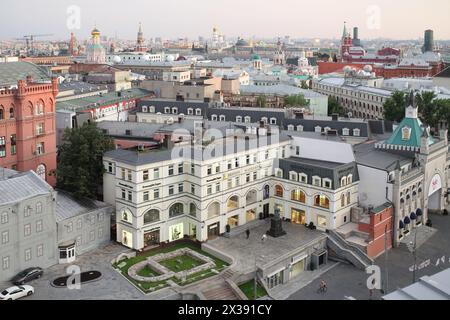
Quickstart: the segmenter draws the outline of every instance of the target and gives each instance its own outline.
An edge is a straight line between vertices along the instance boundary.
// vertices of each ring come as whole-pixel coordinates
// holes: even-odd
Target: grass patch
[[[148,265],[143,268],[143,269],[138,272],[137,271],[137,275],[144,277],[155,277],[160,275],[160,274],[148,266]]]
[[[220,272],[230,265],[227,263],[203,251],[198,247],[193,244],[182,243],[178,243],[171,246],[163,248],[157,248],[141,254],[133,258],[112,265],[114,268],[119,270],[124,277],[125,277],[135,285],[147,293],[164,288],[169,286],[166,281],[160,282],[143,282],[137,281],[128,276],[128,271],[130,267],[140,262],[144,261],[149,257],[163,253],[169,253],[184,248],[188,248],[214,260],[216,266],[214,269]],[[181,281],[175,278],[169,279],[180,285],[187,285],[213,276],[217,274],[209,270],[204,271],[187,277],[185,282],[181,284]],[[155,271],[151,269],[147,271],[155,273]],[[123,264],[124,263],[126,264],[119,268],[119,264]],[[176,272],[180,272],[183,270],[173,270]],[[182,256],[174,258],[175,261]],[[186,270],[190,269],[192,266],[191,264]],[[142,276],[149,276],[147,275],[138,274]],[[204,262],[197,261],[201,264]],[[190,258],[195,259],[189,256]]]
[[[254,300],[254,280],[251,280],[247,282],[239,286],[239,287],[244,294],[246,295],[249,300]],[[257,286],[257,299],[267,296],[267,293],[265,289],[258,283]]]
[[[174,258],[161,261],[159,263],[175,273],[192,269],[202,265],[205,264],[205,263],[192,257],[188,255],[181,255],[183,256],[174,257]]]

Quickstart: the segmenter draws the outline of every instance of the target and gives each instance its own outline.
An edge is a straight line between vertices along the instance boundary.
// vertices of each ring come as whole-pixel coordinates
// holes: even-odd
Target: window
[[[195,204],[193,203],[190,204],[190,209],[189,214],[192,216],[196,216],[197,212],[197,209]]]
[[[132,172],[133,171],[129,170],[128,169],[127,174],[128,181],[132,181]]]
[[[90,231],[89,235],[89,239],[91,242],[95,241],[95,231],[91,230],[93,231]]]
[[[342,187],[346,186],[347,182],[347,181],[346,177],[342,177],[341,180],[341,187]]]
[[[242,121],[242,116],[237,116],[236,118],[236,122],[239,123],[243,122]]]
[[[216,191],[217,193],[221,191],[221,186],[220,182],[218,183],[216,183]]]
[[[314,205],[318,207],[323,207],[321,208],[329,209],[330,208],[330,204],[329,200],[326,196],[322,195],[317,195],[316,197],[315,195]]]
[[[276,125],[277,123],[277,119],[275,118],[271,118],[270,121],[271,126],[272,125]]]
[[[351,203],[351,193],[349,192],[347,192],[347,205],[350,205]]]
[[[0,137],[0,157],[6,157],[6,138],[4,137]]]
[[[202,114],[202,110],[200,109],[196,109],[196,114],[197,116],[201,116]]]
[[[187,111],[188,115],[193,115],[194,113],[192,108],[188,108]]]
[[[36,135],[43,135],[44,133],[44,123],[38,123],[36,126]]]
[[[174,166],[172,165],[170,166],[169,166],[168,170],[168,174],[169,176],[173,176],[174,174]]]
[[[239,158],[236,158],[235,161],[235,168],[239,168],[240,164],[239,162]]]
[[[323,228],[327,228],[327,221],[326,217],[318,215],[318,226]]]
[[[306,184],[307,182],[308,176],[305,174],[301,173],[300,175],[299,173],[299,181]]]
[[[178,191],[179,193],[183,193],[184,191],[184,184],[182,183],[181,182],[178,186]]]
[[[290,172],[289,175],[289,179],[293,181],[298,181],[298,174],[295,172]]]
[[[182,163],[178,165],[178,174],[180,175],[184,173],[184,166]]]
[[[113,173],[113,163],[109,162],[108,165],[107,169],[108,173]]]
[[[330,179],[323,179],[323,187],[330,189],[331,189],[332,185],[331,187],[332,183]]]
[[[357,137],[359,137],[361,133],[360,129],[354,129],[353,131],[353,135]]]
[[[6,244],[9,243],[9,231],[6,231],[2,232],[2,244]]]
[[[246,158],[246,165],[250,165],[250,155],[247,155]]]
[[[15,155],[17,152],[16,143],[17,145],[16,138],[16,134],[14,134],[10,136],[11,150],[11,155]]]
[[[251,121],[251,117],[247,116],[244,118],[244,122],[246,123],[250,123]]]
[[[126,176],[126,170],[123,168],[121,168],[121,176],[122,180],[125,180]]]
[[[304,131],[304,127],[302,125],[298,125],[297,127],[297,131],[299,132],[303,132]]]
[[[159,179],[160,177],[160,172],[159,168],[155,168],[157,169],[154,169],[154,179]]]
[[[254,172],[253,175],[253,180],[256,181],[258,179],[257,172]]]
[[[288,125],[287,130],[290,131],[294,131],[294,125]]]
[[[195,195],[196,191],[195,186],[194,184],[191,184],[191,194]]]
[[[173,205],[172,205],[169,210],[169,216],[170,218],[184,214],[184,205],[181,203],[177,203]]]
[[[341,131],[344,133],[341,133],[345,136],[349,136],[350,134],[350,130],[347,128],[345,128]]]
[[[266,150],[265,153],[265,160],[268,160],[269,158],[269,150]]]
[[[284,195],[284,190],[282,186],[278,185],[276,185],[275,188],[275,196],[278,197],[282,198]]]
[[[347,178],[347,184],[352,184],[353,182],[353,176],[351,173]]]
[[[149,170],[145,170],[144,172],[143,170],[143,181],[148,181],[149,179]]]
[[[220,115],[219,120],[222,122],[226,121],[226,119],[225,115]]]
[[[212,121],[217,121],[218,118],[217,115],[212,115],[211,118]]]
[[[165,107],[164,109],[164,113],[167,114],[171,113],[170,112],[170,107]]]
[[[300,146],[296,146],[296,155],[299,156],[300,156]]]
[[[26,254],[24,254],[25,256],[25,261],[30,261],[32,258],[32,254],[31,249],[26,249],[24,253]]]
[[[2,260],[2,269],[4,270],[8,270],[10,267],[10,258],[8,255],[7,257],[3,257]]]
[[[130,201],[131,203],[132,199],[132,191],[128,191],[128,201]]]
[[[232,163],[230,160],[227,164],[228,171],[229,170],[233,169],[232,168]]]
[[[28,206],[24,208],[24,217],[30,217],[32,210],[30,206]]]
[[[207,188],[207,195],[212,195],[212,185],[208,185]]]
[[[169,191],[169,196],[175,195],[174,194],[174,186],[172,185],[173,186],[169,186],[169,190],[168,193]]]
[[[78,246],[78,247],[82,245],[82,237],[80,236],[79,235],[76,239],[76,246]]]
[[[235,186],[237,186],[235,187],[240,186],[240,177],[236,177],[235,180]]]
[[[160,213],[159,211],[155,209],[151,209],[146,213],[144,215],[144,224],[147,224],[154,223],[160,220]]]
[[[104,213],[100,213],[98,217],[98,221],[101,222],[105,221],[104,220]]]
[[[209,175],[207,176],[212,175],[212,166],[208,166],[207,169],[207,175]]]
[[[191,164],[191,174],[194,175],[195,175],[195,165],[193,164]]]
[[[103,233],[103,228],[99,228],[98,231],[98,238],[99,240],[103,238],[104,232]]]
[[[345,196],[343,193],[341,196],[341,207],[345,207]]]
[[[143,200],[144,202],[149,201],[149,192],[147,191],[143,193]]]
[[[24,236],[26,237],[31,235],[31,224],[28,224],[24,225]]]
[[[159,189],[155,189],[154,192],[154,198],[155,200],[160,198],[160,190]]]
[[[36,247],[36,251],[37,257],[42,257],[44,254],[44,249],[43,244],[41,244]]]
[[[296,189],[298,190],[293,190],[291,193],[291,200],[303,203],[306,203],[306,195],[303,191]]]
[[[41,233],[43,230],[43,222],[42,220],[38,220],[37,222],[36,220],[36,231],[37,233]],[[71,223],[70,222],[71,231],[68,232],[72,232],[73,228],[73,224]]]
[[[174,107],[172,109],[172,114],[178,114],[178,108]]]
[[[77,230],[81,230],[82,228],[82,221],[83,220],[79,219],[77,221]]]
[[[126,198],[126,190],[125,189],[121,189],[121,198],[125,200]]]
[[[0,120],[6,119],[5,118],[4,110],[1,106],[0,108]]]
[[[36,155],[43,155],[45,152],[44,146],[44,142],[41,142],[37,144],[36,147]]]
[[[7,224],[9,221],[9,216],[8,212],[3,212],[1,215],[1,224]]]
[[[321,133],[322,132],[322,128],[320,126],[316,126],[315,128],[315,132],[317,133]]]

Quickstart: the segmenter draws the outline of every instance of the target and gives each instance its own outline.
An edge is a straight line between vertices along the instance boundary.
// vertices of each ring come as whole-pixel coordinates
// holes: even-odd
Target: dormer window
[[[222,122],[224,122],[226,118],[225,115],[220,115],[219,120]]]
[[[244,120],[246,124],[247,123],[250,123],[251,121],[251,117],[247,116],[246,116]]]
[[[178,114],[178,108],[174,107],[172,109],[172,114]]]
[[[349,136],[350,134],[350,130],[348,128],[344,128],[342,131],[343,136]]]
[[[402,128],[402,140],[405,141],[409,141],[411,137],[411,128],[410,128],[406,126]]]
[[[164,109],[164,113],[167,114],[171,113],[170,112],[170,107],[165,107]]]
[[[319,187],[323,186],[322,185],[322,179],[320,177],[316,176],[314,176],[313,179],[313,185]]]
[[[298,125],[297,127],[297,131],[299,132],[303,132],[304,131],[304,127],[302,125]]]
[[[317,133],[321,133],[322,132],[322,128],[320,126],[316,126],[315,128],[315,132]]]
[[[353,135],[357,137],[359,137],[361,133],[360,129],[354,129],[353,131]]]
[[[142,112],[143,112],[147,113],[148,111],[148,107],[147,106],[143,106],[142,108]]]
[[[288,127],[288,131],[294,131],[294,125],[288,125],[287,129]]]
[[[308,176],[306,174],[302,173],[300,173],[299,176],[299,181],[306,184],[307,182]]]
[[[211,118],[212,121],[217,121],[218,118],[217,115],[212,115]]]
[[[242,121],[242,116],[237,116],[236,118],[236,122],[239,123],[243,122]]]
[[[201,116],[202,114],[202,110],[200,109],[196,109],[196,114],[197,116]]]
[[[150,106],[149,108],[149,112],[151,113],[155,113],[155,107],[154,106]]]
[[[293,172],[291,171],[289,175],[289,179],[292,181],[298,181],[298,176],[297,172]]]
[[[192,108],[189,108],[187,109],[188,115],[193,115],[194,113]]]
[[[272,125],[276,125],[277,123],[277,119],[275,118],[271,118],[270,121],[271,126]]]

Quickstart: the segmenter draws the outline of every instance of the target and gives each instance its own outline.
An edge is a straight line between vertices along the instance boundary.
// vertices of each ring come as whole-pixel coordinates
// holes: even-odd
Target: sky
[[[344,20],[350,27],[359,26],[361,39],[381,38],[402,39],[418,39],[422,37],[425,29],[433,29],[437,40],[450,40],[450,0],[444,0],[287,0],[121,0],[25,0],[21,1],[9,1],[7,7],[3,6],[0,12],[0,39],[5,40],[22,37],[27,34],[55,34],[47,39],[67,39],[72,31],[80,39],[87,39],[95,24],[103,35],[111,37],[117,36],[123,39],[135,39],[139,22],[142,22],[145,38],[159,37],[168,38],[188,37],[195,40],[200,36],[210,36],[215,25],[222,33],[229,37],[242,36],[247,39],[255,36],[259,38],[271,38],[289,36],[293,38],[341,38]]]

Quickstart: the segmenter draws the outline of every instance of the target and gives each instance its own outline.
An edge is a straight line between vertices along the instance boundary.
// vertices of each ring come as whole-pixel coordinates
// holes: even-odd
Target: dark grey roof
[[[56,221],[58,222],[78,216],[84,214],[96,211],[97,210],[110,207],[112,209],[111,205],[98,201],[94,201],[89,199],[85,199],[79,200],[75,198],[70,194],[66,192],[59,191],[57,195],[56,202]]]
[[[64,82],[60,84],[59,85],[59,91],[62,92],[73,90],[74,90],[75,94],[94,92],[108,89],[108,85],[96,85],[80,81],[72,81],[68,82]]]
[[[402,154],[398,154],[377,149],[375,149],[375,144],[377,141],[373,140],[368,142],[360,144],[354,146],[355,158],[357,163],[363,165],[370,167],[375,168],[386,171],[391,171],[395,170],[396,165],[399,160],[401,165],[411,163],[414,157],[413,155]]]
[[[337,130],[339,135],[343,135],[343,129],[346,128],[350,130],[350,136],[353,136],[353,129],[360,129],[360,137],[369,137],[369,126],[367,122],[355,121],[351,120],[347,121],[343,120],[336,121],[330,120],[301,119],[285,119],[283,123],[283,129],[287,130],[289,125],[294,125],[295,130],[297,126],[302,125],[304,131],[314,132],[316,127],[319,126],[323,129],[327,127],[332,129]]]
[[[253,108],[243,108],[235,107],[217,108],[209,107],[208,118],[210,121],[212,115],[216,115],[219,117],[224,114],[225,118],[225,121],[236,122],[236,117],[241,116],[243,122],[245,117],[249,116],[251,118],[250,122],[255,123],[259,122],[264,116],[268,119],[273,118],[277,118],[277,125],[279,125],[284,121],[285,117],[285,111],[282,109],[275,109]]]
[[[323,161],[293,157],[286,159],[280,159],[280,167],[283,171],[283,179],[289,179],[289,172],[292,171],[299,173],[305,173],[308,177],[308,184],[313,184],[312,176],[318,176],[322,178],[329,178],[332,182],[332,189],[335,190],[340,188],[340,181],[342,177],[352,174],[353,176],[353,181],[359,181],[359,177],[356,163],[352,162],[353,163],[344,164],[326,161]]]
[[[174,160],[178,158],[187,161],[191,160],[202,161],[214,158],[246,151],[255,149],[276,143],[291,140],[288,136],[284,134],[279,135],[265,136],[258,137],[254,136],[247,140],[242,137],[238,138],[238,143],[235,142],[233,137],[228,137],[224,139],[217,140],[213,143],[204,146],[196,145],[188,145],[176,147],[172,149],[159,149],[146,152],[141,152],[125,150],[114,150],[105,153],[104,157],[114,159],[121,162],[136,166],[144,165],[163,161]]]
[[[155,106],[155,113],[160,113],[164,114],[165,107],[170,107],[170,108],[174,107],[178,108],[178,114],[188,115],[188,108],[198,109],[198,108],[202,109],[202,115],[204,115],[207,108],[208,108],[209,104],[204,102],[191,102],[179,101],[157,100],[143,100],[138,103],[138,108],[139,112],[142,112],[142,106],[148,106],[146,107]]]

